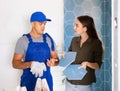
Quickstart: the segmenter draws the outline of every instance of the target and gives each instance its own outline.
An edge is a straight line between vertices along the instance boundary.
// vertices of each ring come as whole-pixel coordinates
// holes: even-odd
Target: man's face
[[[44,32],[45,27],[46,23],[47,22],[33,22],[33,26],[32,26],[36,33],[41,34],[45,33]]]

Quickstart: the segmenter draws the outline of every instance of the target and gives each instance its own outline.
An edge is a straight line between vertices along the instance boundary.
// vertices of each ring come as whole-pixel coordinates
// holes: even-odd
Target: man
[[[25,34],[18,40],[16,45],[15,52],[14,54],[12,63],[14,68],[19,69],[23,69],[23,73],[21,77],[20,87],[24,87],[28,90],[26,91],[35,91],[35,90],[38,86],[39,90],[40,91],[42,91],[39,89],[45,89],[45,87],[48,87],[46,91],[51,90],[49,91],[53,91],[53,84],[52,77],[50,71],[50,66],[56,66],[59,62],[58,56],[55,49],[55,44],[52,38],[46,32],[44,35],[44,31],[45,27],[47,21],[51,21],[51,19],[47,19],[44,13],[42,12],[34,12],[31,16],[30,20],[32,28],[30,32],[31,33]],[[41,84],[42,82],[42,86]],[[42,80],[43,79],[45,80]]]

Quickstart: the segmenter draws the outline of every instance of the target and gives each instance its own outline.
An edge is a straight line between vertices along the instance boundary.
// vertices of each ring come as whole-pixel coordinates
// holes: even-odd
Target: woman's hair
[[[88,36],[94,38],[99,39],[95,26],[93,18],[89,16],[85,15],[86,16],[80,16],[76,18],[80,21],[81,24],[82,22],[83,27],[86,27],[87,28],[87,32]]]

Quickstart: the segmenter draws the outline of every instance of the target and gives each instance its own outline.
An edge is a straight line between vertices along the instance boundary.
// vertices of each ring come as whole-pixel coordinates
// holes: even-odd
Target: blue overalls
[[[46,64],[47,58],[48,59],[50,59],[50,49],[47,43],[46,42],[46,36],[48,36],[51,40],[52,46],[52,50],[54,50],[54,46],[52,38],[46,33],[47,34],[43,34],[43,42],[33,42],[31,37],[30,34],[26,34],[25,36],[27,36],[27,37],[29,41],[29,42],[25,58],[25,62],[29,62],[34,60],[35,61],[44,62]],[[28,91],[34,91],[36,83],[37,77],[34,77],[36,76],[31,73],[33,72],[30,72],[30,68],[26,68],[28,69],[24,69],[23,72],[23,73],[21,77],[21,84],[20,84],[22,88],[22,86],[26,86],[27,90]],[[53,91],[53,82],[52,77],[50,71],[50,67],[49,67],[46,65],[46,67],[47,71],[44,71],[43,76],[39,78],[42,78],[40,79],[46,78],[47,82],[49,86],[50,91]]]

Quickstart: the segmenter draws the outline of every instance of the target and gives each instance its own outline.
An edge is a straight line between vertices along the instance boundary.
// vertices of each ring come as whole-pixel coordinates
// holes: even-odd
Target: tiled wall
[[[111,71],[111,62],[112,64],[111,55],[111,0],[64,0],[64,41],[64,50],[67,51],[70,44],[71,40],[74,35],[73,27],[74,25],[75,19],[77,16],[84,15],[89,15],[93,17],[95,22],[96,26],[99,36],[101,39],[104,45],[105,50],[104,53],[103,64],[100,70],[96,71],[97,78],[97,82],[93,85],[94,91],[111,91],[112,87],[111,80],[112,82]]]

